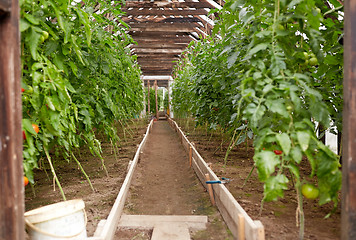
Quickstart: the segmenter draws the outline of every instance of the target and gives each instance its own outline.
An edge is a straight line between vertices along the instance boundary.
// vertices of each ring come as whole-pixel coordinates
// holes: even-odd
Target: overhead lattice
[[[130,27],[130,33],[138,44],[132,46],[132,52],[138,56],[138,62],[141,66],[142,71],[144,76],[161,76],[171,75],[174,63],[182,52],[191,41],[198,40],[211,33],[212,27],[212,16],[208,16],[209,11],[224,4],[225,3],[220,1],[214,2],[213,0],[159,1],[127,1],[123,10],[128,14],[122,20],[126,22]],[[168,80],[158,80],[158,86],[168,86]]]

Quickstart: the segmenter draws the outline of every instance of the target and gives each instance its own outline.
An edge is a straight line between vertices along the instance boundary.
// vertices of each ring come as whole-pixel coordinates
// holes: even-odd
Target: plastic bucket
[[[25,221],[31,240],[56,240],[60,239],[81,240],[87,238],[86,227],[87,220],[85,212],[85,205],[82,199],[77,199],[57,203],[38,208],[25,213]]]

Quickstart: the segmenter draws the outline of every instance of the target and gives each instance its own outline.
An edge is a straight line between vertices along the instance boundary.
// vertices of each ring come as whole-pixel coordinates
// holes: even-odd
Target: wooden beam
[[[143,59],[151,58],[154,59],[160,59],[165,60],[174,59],[178,59],[179,57],[178,55],[172,54],[161,54],[145,53],[141,53],[137,55],[138,59],[138,60]]]
[[[195,9],[204,8],[215,8],[213,5],[207,2],[199,1],[201,2],[171,2],[161,1],[149,2],[131,1],[127,1],[125,7],[127,8],[131,7],[138,8],[157,8],[161,7],[170,8],[197,8]]]
[[[146,36],[148,37],[140,36],[134,36],[133,39],[137,42],[146,42],[150,43],[154,42],[163,43],[170,43],[174,44],[181,43],[185,43],[187,44],[194,40],[193,39],[193,38],[188,35],[187,35],[183,37],[175,37],[177,36],[171,37],[167,37],[163,38],[158,36]]]
[[[21,77],[20,52],[19,10],[19,5],[18,0],[1,0],[0,13],[0,111],[0,180],[1,184],[0,191],[0,239],[20,240],[25,239],[24,217],[24,197],[22,147],[22,124],[21,88],[20,81]]]
[[[164,53],[171,54],[181,54],[183,50],[181,49],[161,49],[145,48],[133,48],[133,52],[136,54],[143,53],[155,53],[166,54]]]
[[[146,8],[141,9],[137,8],[134,8],[130,9],[123,9],[124,12],[126,12],[126,15],[141,16],[147,15],[156,16],[182,16],[186,16],[190,15],[194,16],[199,15],[207,15],[208,11],[201,9],[192,10],[188,9],[184,9],[180,10],[175,8],[172,11],[171,9],[155,8],[152,9]]]
[[[148,23],[144,23],[138,22],[140,23],[129,23],[130,27],[130,31],[134,31],[157,32],[188,32],[195,31],[196,26],[197,27],[201,27],[199,24],[195,23]]]
[[[165,70],[149,70],[151,71],[146,70],[141,72],[143,72],[143,74],[147,75],[145,74],[150,75],[170,75],[171,73],[171,71]]]
[[[190,22],[201,22],[201,20],[195,16],[173,17],[158,17],[160,16],[153,18],[140,18],[133,16],[129,16],[131,17],[123,17],[121,20],[127,23],[139,22],[146,23],[156,22],[159,23],[173,23],[177,22],[181,23]]]
[[[163,33],[159,31],[152,31],[148,32],[140,31],[131,31],[131,34],[134,38],[135,40],[135,36],[148,37],[154,37],[162,39],[165,38],[172,38],[174,39],[179,37],[180,38],[184,37],[188,38],[189,36],[189,34],[182,32],[167,32]]]
[[[356,7],[355,9],[356,0],[351,0],[349,1],[345,1],[345,23],[344,60],[344,86],[343,129],[343,144],[342,167],[343,176],[342,197],[341,228],[341,239],[346,240],[356,239],[356,71],[356,45],[354,37],[356,34]]]
[[[138,45],[134,45],[131,47],[136,48],[154,48],[177,49],[185,49],[188,45],[187,43],[179,44],[171,43],[167,43],[164,41],[160,42],[156,42],[152,43],[142,42],[138,41]]]

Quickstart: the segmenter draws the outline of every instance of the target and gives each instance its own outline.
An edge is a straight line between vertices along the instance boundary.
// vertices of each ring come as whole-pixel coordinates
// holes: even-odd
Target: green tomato
[[[320,8],[316,7],[315,11],[316,10],[320,15],[321,11]]]
[[[277,30],[282,31],[284,30],[284,26],[280,24],[279,25],[278,23]]]
[[[26,102],[29,101],[29,97],[26,95],[22,95],[22,102]]]
[[[44,36],[44,40],[48,39],[49,35],[50,34],[46,31],[43,31],[42,36]]]
[[[313,57],[309,59],[309,64],[312,66],[314,66],[318,64],[318,62],[317,58]]]
[[[319,195],[319,189],[317,188],[313,185],[309,183],[302,185],[302,192],[303,196],[309,199],[316,199]]]
[[[307,52],[303,52],[304,57],[306,60],[309,59],[309,54]]]
[[[45,38],[42,34],[40,38],[40,43],[43,43],[45,40]]]
[[[28,88],[26,92],[29,94],[33,93],[33,88],[30,86],[28,86]]]

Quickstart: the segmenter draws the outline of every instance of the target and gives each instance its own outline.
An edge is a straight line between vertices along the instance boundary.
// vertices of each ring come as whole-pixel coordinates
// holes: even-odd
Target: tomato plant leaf
[[[277,197],[282,197],[284,196],[283,192],[288,189],[287,183],[289,182],[287,177],[285,175],[281,174],[280,174],[276,176],[270,176],[266,181],[264,185],[264,196],[263,200],[266,201],[275,201],[279,198]]]
[[[298,131],[297,134],[297,138],[300,146],[303,152],[304,150],[304,152],[308,149],[310,140],[310,136],[308,132],[302,131]]]
[[[303,155],[301,150],[299,146],[296,146],[292,148],[290,153],[291,157],[295,163],[296,162],[298,165],[301,162]]]
[[[38,58],[37,54],[37,50],[39,42],[41,36],[42,35],[37,32],[36,31],[32,26],[30,29],[29,35],[28,33],[26,36],[26,42],[28,43],[32,57],[35,60],[39,59]]]
[[[33,128],[32,123],[33,122],[29,119],[22,119],[22,124],[24,129],[30,133],[34,135],[36,135],[37,134]]]
[[[291,147],[291,142],[290,138],[287,133],[283,133],[279,134],[276,134],[276,137],[277,141],[281,147],[284,153],[287,155],[289,154]]]
[[[266,181],[275,170],[276,166],[278,165],[280,161],[278,156],[271,151],[262,151],[255,154],[254,159],[258,172],[259,179],[262,181]]]

